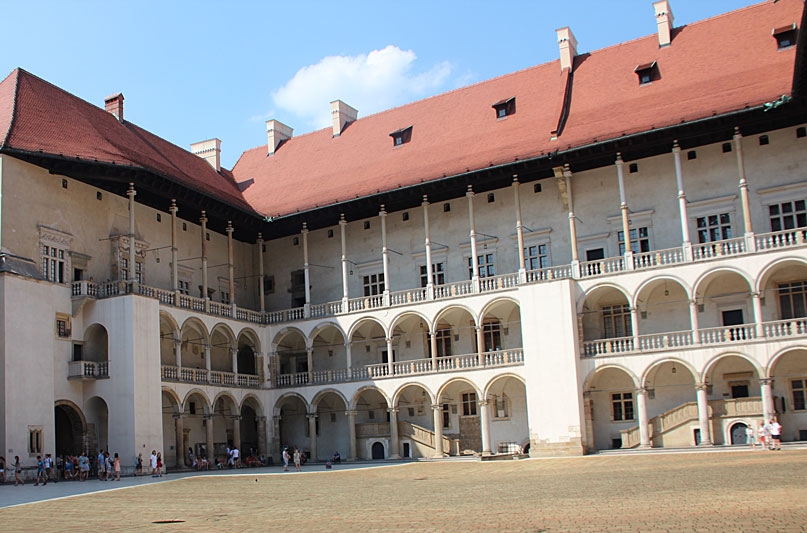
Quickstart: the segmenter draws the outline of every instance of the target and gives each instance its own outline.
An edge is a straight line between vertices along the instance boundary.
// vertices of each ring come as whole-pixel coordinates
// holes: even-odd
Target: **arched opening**
[[[492,453],[509,454],[523,452],[521,446],[529,440],[527,409],[526,386],[522,380],[513,376],[501,376],[494,379],[488,387],[486,398],[488,403],[490,444]]]
[[[779,422],[782,426],[781,441],[807,441],[807,348],[795,348],[786,351],[778,356],[772,365],[770,372],[772,378],[772,397],[774,410]]]
[[[451,455],[482,451],[481,424],[480,395],[476,388],[469,381],[458,379],[447,384],[441,393],[438,402],[442,409],[442,433],[451,443],[451,448],[447,450],[444,442],[443,452]]]
[[[162,455],[164,464],[181,468],[189,465],[187,460],[183,460],[183,451],[186,451],[183,435],[177,433],[177,424],[181,424],[184,422],[190,423],[191,419],[187,419],[180,422],[178,421],[179,409],[179,404],[174,394],[164,389],[161,394],[162,410],[163,444]]]
[[[83,346],[81,350],[82,354],[81,360],[86,361],[90,361],[100,363],[108,361],[108,334],[106,328],[99,324],[93,324],[86,329],[85,333]]]
[[[244,404],[241,409],[241,416],[240,425],[241,437],[240,450],[243,457],[253,456],[258,454],[259,450],[258,431],[258,417],[254,408],[248,404]]]
[[[593,356],[608,353],[619,353],[633,350],[633,315],[631,307],[624,293],[614,287],[598,287],[586,296],[582,309],[581,318],[583,338],[583,351],[586,356]]]
[[[356,449],[360,459],[368,459],[372,457],[370,450],[370,443],[381,440],[388,442],[391,436],[390,429],[390,415],[388,411],[389,405],[386,398],[377,388],[367,388],[360,391],[354,402],[356,415],[355,416]]]
[[[212,371],[232,373],[234,371],[232,350],[236,347],[235,340],[231,330],[223,325],[216,325],[211,333],[210,347],[211,367]]]
[[[348,421],[346,414],[347,406],[344,400],[340,395],[333,392],[327,392],[315,399],[315,404],[317,416],[316,422],[317,434],[317,457],[312,460],[326,460],[332,458],[334,453],[338,451],[341,457],[347,457],[350,440]]]
[[[746,431],[748,426],[742,422],[738,422],[733,424],[730,428],[730,445],[747,445],[747,438]]]
[[[385,458],[385,452],[383,443],[379,442],[374,442],[372,445],[372,452],[371,450],[373,460],[381,460]]]
[[[431,397],[426,388],[418,384],[411,384],[402,388],[397,395],[395,402],[398,412],[399,439],[401,448],[397,453],[402,456],[410,458],[429,457],[434,456],[434,446],[428,443],[430,434],[433,443],[434,425],[434,420]]]
[[[312,357],[315,383],[342,381],[347,380],[347,363],[345,341],[342,331],[330,323],[317,329],[312,341]]]
[[[55,406],[55,456],[72,455],[78,455],[84,451],[85,447],[86,430],[83,416],[78,407],[71,403],[67,402],[57,402]]]
[[[696,398],[696,377],[687,365],[675,360],[658,362],[646,373],[645,384],[649,424],[651,428],[651,442],[653,447],[683,447],[698,444],[701,439]],[[710,428],[710,433],[714,436],[714,428]],[[673,419],[676,423],[669,423]]]
[[[273,373],[277,387],[306,384],[309,382],[308,373],[308,355],[306,341],[302,334],[296,330],[290,330],[279,334],[276,340],[276,356],[272,357]]]
[[[722,355],[711,363],[705,376],[707,387],[707,398],[710,406],[712,439],[715,444],[732,444],[734,437],[731,428],[737,421],[763,420],[763,407],[757,369],[750,361],[737,355]]]
[[[616,367],[606,367],[597,371],[591,379],[585,392],[587,397],[585,408],[587,445],[590,450],[599,450],[636,447],[640,444],[638,432],[638,415],[635,395],[636,385],[634,380],[626,370]]]
[[[107,403],[101,397],[95,396],[86,401],[85,405],[87,426],[87,451],[89,451],[91,457],[95,456],[100,449],[107,450],[109,446],[108,409]]]
[[[292,395],[281,398],[276,407],[276,412],[279,412],[280,416],[278,441],[280,444],[281,451],[285,446],[290,450],[297,448],[303,451],[309,450],[309,426],[307,416],[308,413],[306,403],[298,396]]]

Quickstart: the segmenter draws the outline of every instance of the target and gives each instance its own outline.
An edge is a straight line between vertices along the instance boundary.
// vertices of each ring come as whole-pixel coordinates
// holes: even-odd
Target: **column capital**
[[[306,419],[307,418],[310,420],[318,418],[318,413],[307,413],[306,415]]]
[[[400,409],[396,407],[394,408],[387,408],[387,412],[391,414],[397,414],[400,410]]]
[[[181,413],[175,413],[172,415],[174,419],[179,420],[180,420],[184,417],[183,415],[185,414]]]
[[[478,400],[478,405],[480,406],[485,407],[491,404],[491,401],[487,399],[482,399]]]
[[[341,212],[340,217],[339,222],[338,222],[340,226],[345,226],[347,223],[345,219],[345,215],[342,213]]]
[[[171,199],[171,204],[169,208],[169,211],[172,215],[177,213],[178,212],[178,208],[176,204],[176,199]]]
[[[773,381],[773,378],[770,378],[760,377],[759,380],[760,385],[771,385]]]
[[[673,143],[673,145],[672,152],[678,154],[676,153],[680,153],[681,149],[677,139],[675,139]]]
[[[475,194],[473,190],[472,185],[469,184],[467,187],[466,196],[470,198],[472,198]]]
[[[430,204],[428,200],[428,195],[423,194],[421,206],[426,207]]]
[[[623,158],[622,160],[621,152],[617,152],[616,156],[615,163],[617,166],[622,166],[624,163]]]
[[[213,414],[204,413],[202,418],[204,419],[202,420],[212,420],[214,416]]]
[[[264,422],[268,419],[267,418],[266,416],[256,416],[256,418],[255,418],[257,422]]]
[[[518,176],[518,174],[513,174],[512,186],[516,187],[520,184]]]
[[[262,243],[263,241],[262,232],[258,232],[257,237],[257,241],[258,243]]]
[[[442,404],[436,403],[438,404],[432,404],[431,408],[435,411],[441,410],[442,408]]]
[[[134,184],[133,182],[129,182],[127,191],[127,195],[131,196],[133,198],[136,194],[136,192],[134,188]]]
[[[698,382],[700,383],[696,383],[695,387],[696,391],[707,391],[709,386],[707,383],[703,382]]]
[[[644,395],[647,393],[648,389],[645,387],[637,387],[634,392],[638,395]]]
[[[201,215],[199,219],[201,223],[206,223],[208,219],[207,219],[205,210],[201,210]]]
[[[380,207],[379,216],[384,217],[388,216],[387,215],[387,213],[385,209],[385,204],[381,204]]]
[[[733,138],[736,140],[738,140],[742,138],[742,135],[739,127],[735,125],[734,129]]]
[[[234,230],[232,223],[232,221],[228,220],[227,222],[226,231],[228,234],[229,235],[230,233],[231,235]]]
[[[350,417],[354,417],[357,415],[357,411],[355,410],[346,410],[345,413],[346,416]]]
[[[230,415],[229,418],[235,422],[235,421],[239,421],[243,418],[239,415]]]
[[[303,222],[302,225],[301,233],[303,234],[307,234],[309,231],[307,227],[307,222]]]

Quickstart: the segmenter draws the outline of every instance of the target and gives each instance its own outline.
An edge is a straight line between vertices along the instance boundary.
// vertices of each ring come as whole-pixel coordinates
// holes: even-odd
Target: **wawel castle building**
[[[294,137],[291,126],[268,120],[266,144],[244,152],[232,170],[220,166],[220,140],[200,142],[187,151],[126,120],[122,93],[109,97],[101,109],[19,68],[0,83],[0,441],[5,457],[111,449],[130,467],[136,454],[162,449],[168,468],[188,466],[188,452],[220,458],[228,445],[278,459],[283,446],[297,446],[322,461],[338,450],[346,460],[510,454],[575,455],[613,448],[682,447],[745,443],[745,428],[776,416],[783,425],[783,441],[807,440],[807,73],[802,0],[768,1],[700,22],[677,27],[668,1],[647,5],[649,36],[582,54],[570,28],[557,30],[560,59],[366,117],[343,101],[332,101],[333,127]]]

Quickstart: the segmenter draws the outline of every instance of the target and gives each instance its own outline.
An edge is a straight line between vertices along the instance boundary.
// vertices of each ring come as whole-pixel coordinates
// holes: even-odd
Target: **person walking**
[[[781,444],[780,440],[782,427],[778,420],[774,418],[770,423],[771,449],[779,451],[781,450]]]
[[[156,450],[152,450],[152,452],[150,458],[150,463],[151,473],[152,477],[157,477],[157,457]]]
[[[761,422],[757,433],[758,435],[758,440],[760,444],[760,449],[765,450],[767,443],[767,426],[764,421]]]
[[[754,432],[753,426],[749,425],[746,428],[746,443],[752,448],[750,449],[754,449],[755,445]]]
[[[134,476],[138,476],[143,474],[143,462],[142,453],[139,453],[137,457],[136,456],[135,469]]]
[[[284,467],[284,471],[288,471],[289,461],[290,457],[289,455],[288,448],[284,448],[282,455],[283,463]]]
[[[162,461],[161,452],[157,452],[157,465],[158,477],[162,477]]]
[[[15,477],[15,486],[24,485],[24,481],[22,477],[22,467],[21,462],[19,456],[15,456],[15,463],[14,467]]]
[[[294,455],[294,459],[295,467],[297,471],[301,471],[301,453],[298,448],[295,448]]]
[[[120,474],[121,468],[120,461],[118,453],[115,453],[114,456],[113,467],[117,482],[118,481],[120,481]]]
[[[47,484],[47,481],[45,477],[45,471],[44,462],[41,455],[37,455],[37,474],[35,484],[34,486],[38,486],[41,480],[43,486]]]

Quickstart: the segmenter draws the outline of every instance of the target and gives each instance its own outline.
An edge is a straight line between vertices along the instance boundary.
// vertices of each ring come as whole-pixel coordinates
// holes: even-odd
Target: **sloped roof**
[[[203,159],[127,121],[119,121],[112,114],[61,89],[18,67],[0,85],[0,151],[39,153],[81,160],[129,166],[150,172],[240,209],[251,212],[230,172],[218,173]]]
[[[659,48],[656,34],[576,57],[567,120],[558,140],[550,139],[564,104],[566,81],[557,60],[357,120],[335,139],[330,128],[289,139],[270,157],[266,145],[246,151],[232,170],[238,182],[254,179],[254,184],[244,191],[245,198],[258,211],[269,216],[281,216],[483,168],[583,146],[595,142],[757,106],[791,92],[794,72],[795,47],[779,51],[770,30],[801,20],[802,0],[781,0],[776,3],[769,1],[675,29],[671,46]],[[661,79],[640,86],[634,67],[656,61]],[[497,121],[492,104],[516,96],[517,113]],[[389,133],[413,125],[411,142],[394,148]]]

